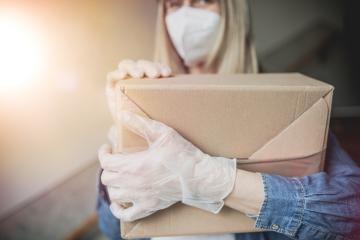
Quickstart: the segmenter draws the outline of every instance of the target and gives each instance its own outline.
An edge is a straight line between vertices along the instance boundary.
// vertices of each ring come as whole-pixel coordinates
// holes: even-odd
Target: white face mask
[[[199,9],[187,6],[183,6],[175,12],[168,15],[165,20],[168,32],[173,43],[178,53],[183,60],[186,66],[192,66],[205,60],[214,44],[220,23],[220,15],[208,10]]]

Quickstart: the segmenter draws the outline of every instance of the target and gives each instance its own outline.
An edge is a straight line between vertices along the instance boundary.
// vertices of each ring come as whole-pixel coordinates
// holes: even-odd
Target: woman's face
[[[220,7],[219,0],[165,0],[165,5],[166,15],[170,14],[174,12],[183,6],[189,6],[197,8],[211,11],[220,14]]]

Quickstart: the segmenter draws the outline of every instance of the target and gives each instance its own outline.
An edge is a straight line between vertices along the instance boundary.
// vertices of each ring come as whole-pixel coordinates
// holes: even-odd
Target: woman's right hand
[[[119,78],[122,79],[129,78],[127,77],[134,78],[156,78],[167,77],[171,76],[172,72],[169,66],[164,65],[159,63],[153,62],[146,60],[140,60],[136,61],[130,60],[122,60],[118,65],[117,73]]]

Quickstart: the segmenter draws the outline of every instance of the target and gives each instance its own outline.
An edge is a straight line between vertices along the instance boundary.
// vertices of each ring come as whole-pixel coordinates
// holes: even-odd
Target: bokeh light
[[[44,62],[44,46],[41,40],[39,32],[36,31],[36,29],[26,17],[19,13],[9,10],[1,10],[0,14],[0,90],[1,94],[12,94],[14,91],[23,89],[31,84],[31,82],[42,69]]]

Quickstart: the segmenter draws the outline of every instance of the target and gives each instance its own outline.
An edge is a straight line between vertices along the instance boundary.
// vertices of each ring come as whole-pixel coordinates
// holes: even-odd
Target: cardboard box
[[[334,88],[330,85],[299,74],[238,74],[236,75],[181,75],[165,79],[122,80],[117,83],[116,91],[124,93],[140,108],[138,113],[165,123],[175,129],[183,136],[203,151],[214,156],[221,156],[238,159],[238,167],[246,170],[272,173],[287,176],[302,176],[317,172],[323,168],[333,92]],[[143,219],[132,222],[121,222],[122,237],[127,238],[157,236],[184,235],[259,231],[254,228],[254,220],[237,211],[224,207],[220,214],[214,214],[179,203]],[[117,123],[119,142],[115,150],[119,152],[135,151],[146,148],[146,142]]]

